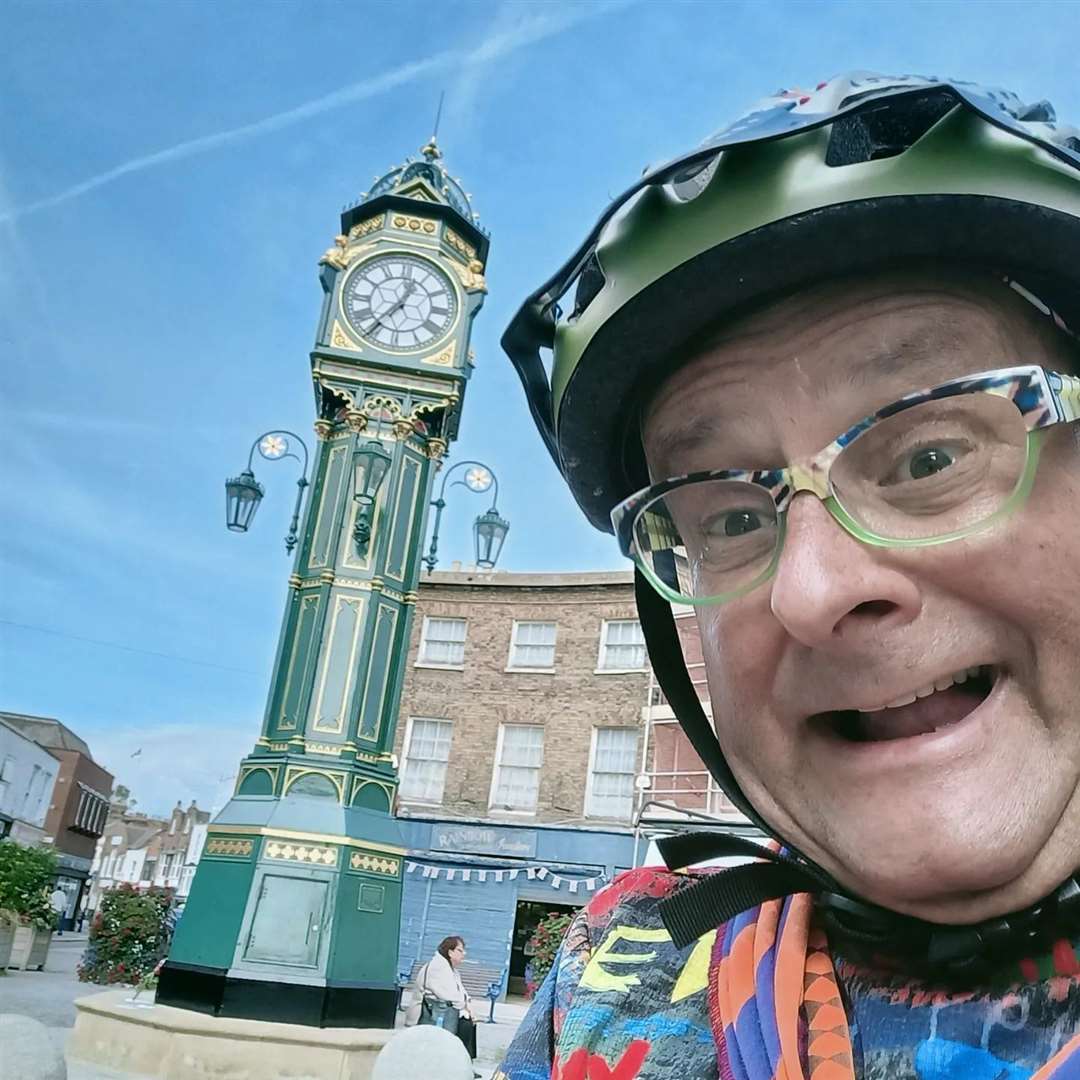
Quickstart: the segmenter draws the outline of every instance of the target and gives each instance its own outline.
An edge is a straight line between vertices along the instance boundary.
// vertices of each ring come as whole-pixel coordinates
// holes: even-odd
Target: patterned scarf
[[[853,1045],[839,984],[824,932],[812,924],[812,898],[802,894],[766,903],[735,918],[720,931],[714,945],[709,984],[709,1011],[714,1037],[721,1052],[721,1080],[856,1080]],[[1080,1080],[1080,1035],[1075,1035],[1035,1072],[1015,1073],[1036,1080]],[[947,1075],[974,1076],[969,1065],[955,1060]],[[1013,1078],[1013,1072],[996,1074]]]

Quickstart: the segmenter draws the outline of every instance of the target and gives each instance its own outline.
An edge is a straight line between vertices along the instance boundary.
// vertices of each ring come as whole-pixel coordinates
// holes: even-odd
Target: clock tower
[[[398,775],[392,750],[432,480],[458,429],[466,386],[472,370],[471,324],[484,299],[488,241],[459,182],[449,176],[434,138],[419,153],[385,175],[341,216],[341,231],[319,262],[323,301],[311,358],[318,444],[310,495],[288,593],[262,733],[239,769],[234,796],[211,825],[182,920],[160,979],[157,1001],[219,1015],[326,1026],[393,1027],[404,848],[393,814]]]

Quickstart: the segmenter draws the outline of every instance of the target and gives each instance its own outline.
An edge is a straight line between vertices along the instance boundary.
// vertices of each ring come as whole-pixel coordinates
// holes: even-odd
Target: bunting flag
[[[604,875],[588,878],[571,878],[555,873],[548,867],[540,865],[508,869],[485,869],[426,864],[406,860],[405,872],[411,874],[419,871],[422,878],[432,880],[443,878],[448,881],[457,881],[486,884],[491,875],[496,883],[517,880],[519,874],[524,873],[528,880],[544,881],[555,890],[561,891],[565,885],[570,894],[577,894],[582,887],[592,894],[607,881]]]

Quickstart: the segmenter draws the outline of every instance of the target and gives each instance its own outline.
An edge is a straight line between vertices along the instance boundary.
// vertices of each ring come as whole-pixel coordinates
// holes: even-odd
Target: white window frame
[[[467,618],[456,616],[429,616],[425,615],[423,620],[415,667],[445,670],[464,670],[464,651],[467,643],[468,625]],[[433,620],[447,622],[457,622],[463,624],[465,631],[461,642],[462,650],[462,663],[446,663],[430,660],[425,655],[428,638],[429,626]]]
[[[496,749],[489,798],[489,810],[500,814],[527,817],[534,817],[539,809],[540,782],[542,778],[544,754],[546,749],[546,730],[543,724],[509,724],[501,723],[498,727]],[[496,802],[496,794],[499,788],[502,768],[508,767],[502,764],[505,731],[510,728],[523,728],[521,727],[538,729],[541,733],[541,750],[540,763],[536,766],[537,776],[537,789],[536,802],[532,809],[520,808],[510,808]],[[523,766],[508,766],[512,768]]]
[[[628,821],[633,819],[634,791],[634,778],[637,774],[637,759],[640,737],[638,728],[612,725],[613,726],[594,726],[592,730],[583,813],[586,818],[616,821]],[[631,781],[630,807],[627,817],[615,817],[607,813],[598,813],[593,805],[594,793],[595,766],[599,739],[599,732],[613,730],[633,733],[634,749],[632,760]]]
[[[403,744],[401,768],[400,773],[402,783],[398,790],[402,802],[411,805],[442,806],[445,798],[445,787],[453,736],[453,721],[445,717],[410,717],[407,721],[407,725],[405,737]],[[443,777],[442,791],[437,801],[422,800],[405,794],[403,789],[406,772],[411,754],[415,721],[430,722],[450,725],[450,738],[447,745],[447,757]],[[426,758],[422,760],[437,760]]]
[[[611,619],[603,619],[601,623],[598,654],[596,668],[594,673],[599,675],[637,673],[648,670],[648,656],[643,637],[641,646],[643,654],[642,666],[629,668],[605,666],[606,651],[609,647],[608,636],[610,626],[617,624],[636,623],[641,630],[640,620],[633,618],[613,618]]]
[[[555,660],[558,636],[558,624],[556,620],[538,619],[515,619],[513,622],[506,671],[511,672],[538,673],[551,674],[555,673]],[[531,647],[527,645],[519,646],[518,639],[519,627],[532,625],[553,626],[554,633],[550,646],[552,651],[552,664],[548,666],[533,666],[523,665],[515,662],[515,651],[520,647]]]

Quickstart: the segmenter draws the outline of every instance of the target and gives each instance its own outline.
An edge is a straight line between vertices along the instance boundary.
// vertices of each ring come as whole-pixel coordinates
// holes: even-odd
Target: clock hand
[[[408,297],[415,288],[415,283],[411,281],[406,284],[406,286],[401,296],[398,300],[389,310],[382,313],[376,320],[370,329],[373,330],[384,322],[383,320],[394,314],[403,307]]]

